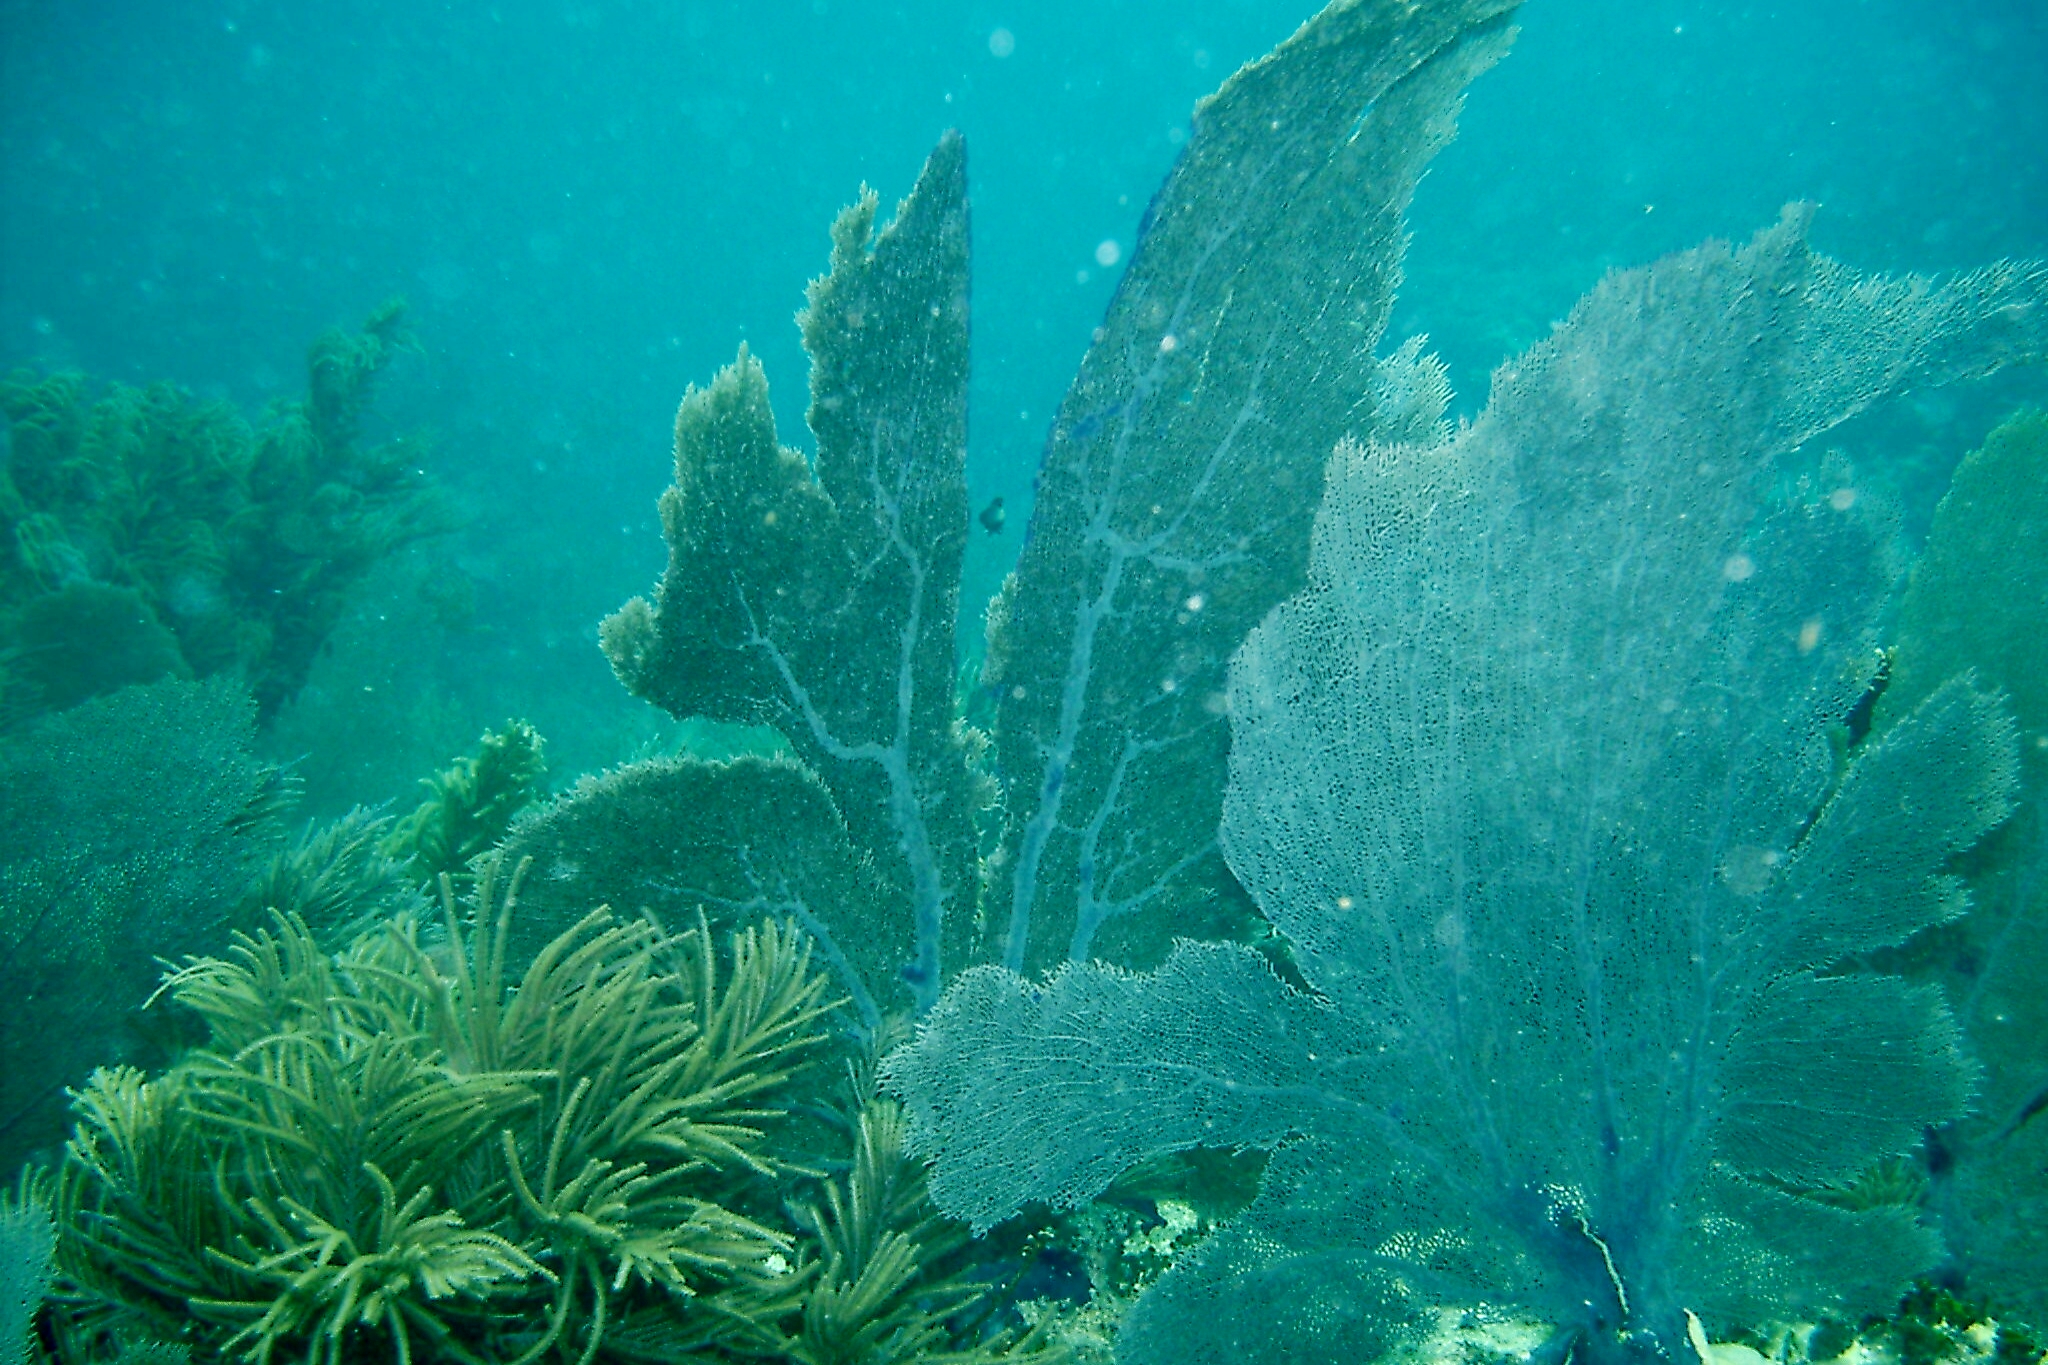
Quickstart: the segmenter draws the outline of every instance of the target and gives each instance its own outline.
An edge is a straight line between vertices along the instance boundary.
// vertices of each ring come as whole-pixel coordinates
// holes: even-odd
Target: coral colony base
[[[746,351],[678,411],[665,576],[603,624],[602,646],[628,689],[679,716],[770,728],[757,754],[637,762],[545,798],[537,735],[515,725],[445,773],[403,822],[362,814],[275,848],[277,783],[246,755],[256,707],[303,673],[271,644],[201,667],[155,574],[97,571],[58,506],[6,505],[34,592],[8,599],[11,638],[118,617],[137,676],[40,690],[0,743],[10,790],[67,790],[63,809],[9,802],[0,872],[32,1030],[140,924],[185,960],[161,989],[155,1075],[82,1032],[70,1143],[27,1173],[0,1227],[0,1331],[35,1358],[942,1361],[1764,1360],[2026,1358],[2048,1313],[2044,858],[2048,421],[2021,413],[1963,462],[1908,575],[1884,479],[1816,441],[1887,397],[2048,358],[2048,268],[2003,263],[1948,281],[1864,276],[1811,250],[1800,205],[1740,247],[1716,242],[1600,281],[1551,337],[1499,368],[1483,414],[1453,428],[1445,373],[1418,338],[1383,346],[1416,179],[1452,134],[1463,91],[1512,41],[1512,0],[1340,0],[1206,101],[1049,438],[1032,523],[967,696],[956,686],[968,320],[965,150],[948,134],[887,226],[866,192],[833,224],[831,265],[805,310],[814,460],[778,441],[761,368]],[[17,454],[63,393],[14,389]],[[415,525],[391,491],[369,549]],[[75,818],[71,862],[52,862],[51,821]],[[7,1090],[11,1124],[49,1095]],[[34,1045],[13,1022],[8,1075]]]

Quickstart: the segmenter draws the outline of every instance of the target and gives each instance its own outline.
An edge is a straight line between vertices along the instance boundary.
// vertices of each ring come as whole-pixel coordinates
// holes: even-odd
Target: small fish
[[[1001,534],[1004,530],[1005,520],[1004,501],[1001,496],[995,496],[978,515],[978,521],[987,533],[993,535]]]

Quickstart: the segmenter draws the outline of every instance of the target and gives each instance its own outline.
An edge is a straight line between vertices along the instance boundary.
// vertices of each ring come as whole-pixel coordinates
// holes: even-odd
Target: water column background
[[[998,583],[1028,519],[1032,475],[1051,414],[1129,255],[1145,203],[1179,149],[1194,100],[1293,30],[1311,6],[1242,0],[983,3],[337,3],[6,0],[0,7],[0,365],[76,369],[133,382],[165,378],[252,408],[299,390],[306,342],[395,295],[409,299],[422,350],[392,374],[381,405],[386,428],[434,432],[433,470],[461,499],[469,524],[380,578],[272,742],[303,765],[315,807],[388,798],[508,714],[532,717],[555,742],[558,773],[617,761],[676,736],[613,684],[595,647],[596,620],[654,578],[665,554],[654,515],[676,398],[747,344],[765,359],[785,440],[802,445],[806,371],[791,318],[827,255],[826,224],[864,180],[893,202],[943,128],[966,131],[973,191],[975,360],[969,467],[975,503],[1004,496],[1011,529],[973,541],[967,595],[978,602]],[[1389,338],[1425,330],[1449,363],[1464,412],[1479,406],[1489,368],[1542,334],[1601,273],[1715,236],[1745,238],[1794,197],[1819,201],[1816,244],[1861,268],[1941,270],[2048,251],[2048,9],[2031,0],[1935,7],[1913,0],[1810,0],[1780,4],[1530,0],[1514,55],[1475,86],[1460,133],[1417,195],[1409,283]],[[1938,464],[1982,435],[1963,398],[1900,418]]]

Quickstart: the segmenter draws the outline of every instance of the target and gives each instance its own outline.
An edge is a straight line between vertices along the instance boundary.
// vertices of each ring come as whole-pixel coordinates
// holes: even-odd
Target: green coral
[[[831,1140],[796,1141],[789,1106],[817,1094],[832,1004],[802,931],[770,920],[715,937],[703,921],[681,934],[599,909],[550,941],[513,981],[508,956],[518,881],[501,897],[488,869],[466,914],[445,881],[439,935],[404,913],[329,955],[302,918],[280,912],[221,956],[196,958],[168,978],[162,992],[205,1022],[208,1040],[157,1078],[126,1066],[102,1070],[77,1095],[78,1128],[55,1175],[58,1294],[50,1329],[81,1358],[112,1342],[187,1341],[205,1358],[499,1361],[720,1358],[845,1362],[1044,1360],[1035,1338],[1006,1330],[961,1342],[951,1321],[982,1289],[941,1265],[962,1234],[931,1211],[894,1107],[863,1086],[842,1175],[820,1179],[810,1162]]]
[[[1889,680],[1873,722],[1877,730],[1907,711],[1957,671],[1974,668],[1983,682],[2005,689],[2023,729],[2021,757],[2030,789],[2048,787],[2048,632],[2037,629],[2048,610],[2048,444],[2048,413],[2031,409],[2017,414],[1993,431],[1955,470],[1901,604]]]
[[[265,1360],[279,1348],[336,1358],[374,1330],[400,1360],[424,1344],[452,1358],[537,1358],[561,1340],[595,1352],[611,1320],[689,1304],[685,1317],[750,1316],[779,1295],[775,1265],[789,1238],[726,1207],[748,1181],[776,1167],[764,1144],[776,1099],[820,1042],[825,990],[798,935],[770,924],[735,935],[721,956],[702,929],[678,935],[599,910],[557,938],[514,984],[504,978],[503,947],[515,897],[506,895],[493,923],[467,925],[449,898],[441,947],[408,917],[389,922],[330,959],[301,920],[280,915],[219,958],[198,958],[167,981],[167,992],[206,1021],[211,1041],[155,1080],[126,1067],[99,1072],[78,1097],[79,1126],[58,1177],[59,1263],[74,1319],[174,1335],[189,1321],[208,1351]],[[545,1322],[540,1340],[511,1345],[524,1324]]]
[[[723,763],[684,758],[650,760],[582,779],[565,796],[519,820],[507,842],[508,856],[535,860],[526,888],[527,919],[537,926],[567,924],[591,902],[650,909],[665,916],[705,915],[716,925],[770,914],[802,923],[849,1000],[861,1031],[876,1037],[884,1022],[883,1003],[868,983],[888,980],[901,957],[900,914],[875,894],[873,863],[859,853],[823,782],[789,757],[740,756]],[[515,928],[515,957],[537,949],[536,930]]]
[[[18,1198],[0,1194],[0,1365],[25,1365],[30,1356],[28,1336],[34,1316],[50,1286],[55,1230],[49,1211],[30,1189],[23,1187]]]
[[[62,1140],[65,1087],[98,1065],[138,1051],[134,1007],[149,994],[157,960],[202,950],[235,922],[234,894],[266,854],[282,789],[275,771],[251,757],[256,709],[245,691],[227,678],[200,682],[164,681],[88,701],[0,736],[0,940],[0,993],[10,1004],[0,1015],[0,1171],[10,1171],[30,1151]]]
[[[969,1365],[997,1361],[1048,1361],[1060,1353],[1043,1346],[1038,1331],[1020,1334],[988,1323],[987,1287],[960,1267],[960,1253],[969,1244],[963,1226],[938,1214],[927,1198],[922,1162],[907,1154],[905,1118],[895,1102],[868,1090],[855,1118],[853,1162],[847,1173],[823,1186],[823,1197],[800,1213],[800,1222],[815,1237],[816,1274],[798,1315],[779,1325],[772,1352],[801,1365],[908,1365],[909,1361]],[[980,1327],[979,1340],[963,1348],[963,1326]]]
[[[1936,1135],[1930,1202],[1940,1218],[1957,1267],[1973,1290],[2039,1329],[2048,1328],[2048,1051],[2048,996],[2040,987],[2048,968],[2048,660],[2048,413],[2027,410],[2003,424],[1962,461],[1937,512],[1899,610],[1889,682],[1873,714],[1873,732],[1886,732],[1922,697],[1957,674],[2002,691],[2020,728],[2020,791],[2013,817],[1957,866],[1968,888],[1971,913],[1925,934],[1879,964],[1902,967],[1943,985],[1984,1071],[1973,1115]]]
[[[0,473],[0,648],[8,657],[2,711],[12,717],[57,708],[128,683],[232,672],[246,678],[266,718],[302,687],[314,658],[368,569],[402,545],[447,526],[447,513],[418,465],[416,442],[364,443],[361,428],[377,378],[408,343],[402,304],[382,307],[357,335],[330,331],[311,348],[308,398],[274,406],[256,427],[223,403],[201,401],[170,385],[97,387],[75,374],[0,380],[0,409],[10,427],[10,457]]]
[[[515,817],[545,795],[546,768],[541,735],[526,721],[510,721],[502,730],[485,732],[474,754],[458,758],[450,768],[424,781],[431,795],[393,829],[382,845],[386,855],[403,863],[418,885],[434,885],[443,874],[464,879],[472,861],[494,848],[507,834]]]
[[[323,943],[346,944],[381,920],[424,908],[424,886],[413,878],[408,867],[385,851],[385,843],[392,835],[392,819],[358,808],[325,825],[310,825],[287,847],[277,852],[249,883],[231,920],[239,925],[261,924],[271,912],[303,920]]]

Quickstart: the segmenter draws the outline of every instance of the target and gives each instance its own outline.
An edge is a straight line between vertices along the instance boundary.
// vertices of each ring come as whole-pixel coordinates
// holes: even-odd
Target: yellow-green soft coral
[[[506,836],[514,817],[544,795],[546,770],[541,736],[528,721],[509,721],[503,729],[484,733],[474,754],[458,757],[448,769],[424,781],[429,797],[395,827],[383,843],[383,853],[404,863],[416,882],[430,886],[443,874],[465,881],[471,862],[496,846]]]
[[[652,1307],[688,1318],[712,1341],[781,1306],[790,1290],[788,1235],[734,1210],[776,1165],[765,1142],[779,1099],[823,1038],[824,986],[796,932],[770,923],[735,933],[720,951],[703,928],[680,934],[598,910],[553,941],[513,988],[503,974],[510,895],[492,925],[466,925],[448,897],[445,941],[403,917],[366,934],[336,958],[324,954],[302,921],[286,916],[174,974],[165,989],[208,1023],[212,1040],[160,1078],[103,1069],[78,1097],[79,1125],[58,1177],[59,1263],[74,1337],[106,1327],[192,1341],[206,1352],[263,1361],[282,1351],[319,1361],[354,1355],[385,1339],[391,1357],[512,1360],[596,1354],[612,1319]]]
[[[719,944],[704,921],[682,934],[599,908],[545,945],[513,984],[508,963],[517,887],[500,897],[494,864],[465,915],[445,879],[439,933],[401,913],[329,955],[301,917],[280,912],[221,956],[191,959],[160,992],[204,1021],[209,1040],[161,1076],[105,1068],[77,1096],[78,1127],[55,1179],[58,1299],[48,1323],[71,1357],[102,1356],[112,1343],[186,1342],[200,1358],[508,1362],[729,1358],[873,1364],[1050,1360],[1037,1336],[983,1323],[969,1307],[985,1292],[957,1268],[962,1230],[933,1213],[918,1164],[903,1156],[901,1115],[863,1079],[842,1122],[796,1141],[784,1120],[791,1107],[822,1108],[833,1002],[800,929],[769,921],[734,930]]]

